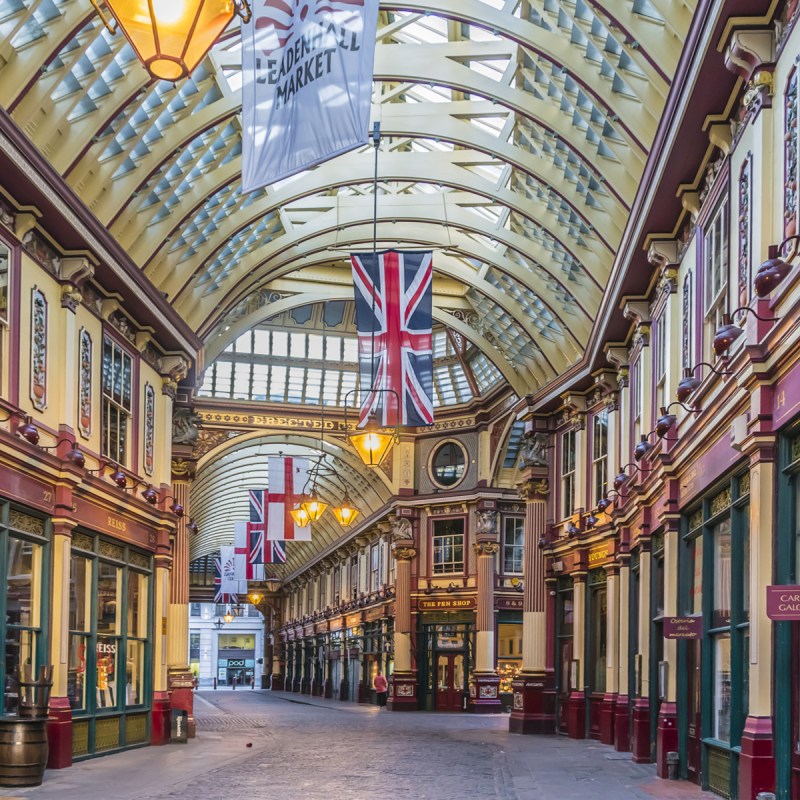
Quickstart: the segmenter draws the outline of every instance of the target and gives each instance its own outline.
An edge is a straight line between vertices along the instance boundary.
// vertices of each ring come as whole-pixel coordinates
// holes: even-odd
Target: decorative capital
[[[544,500],[549,493],[549,482],[547,478],[530,478],[517,484],[518,495],[522,499],[529,502],[536,500]]]
[[[397,546],[393,548],[393,553],[396,560],[401,561],[409,561],[416,557],[418,551],[412,546]]]
[[[491,556],[499,552],[500,546],[497,542],[483,541],[479,541],[473,545],[474,552],[478,556],[484,555]]]
[[[498,511],[491,509],[481,510],[476,512],[477,516],[477,526],[476,531],[477,535],[496,535],[497,531],[497,521]]]
[[[191,480],[195,477],[196,471],[196,464],[194,461],[185,459],[172,459],[171,464],[171,472],[174,479],[183,480]]]

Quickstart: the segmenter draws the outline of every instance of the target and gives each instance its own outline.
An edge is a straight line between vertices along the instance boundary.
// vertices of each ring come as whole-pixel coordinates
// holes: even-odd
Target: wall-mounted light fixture
[[[760,298],[766,298],[775,287],[785,279],[793,267],[789,262],[796,257],[800,243],[800,235],[794,235],[785,239],[779,246],[771,245],[768,249],[768,259],[759,266],[754,281],[754,288],[756,295]],[[784,259],[779,255],[790,242],[792,246]]]
[[[721,326],[716,331],[713,341],[713,349],[718,356],[724,355],[738,338],[742,336],[744,332],[740,326],[733,324],[732,320],[735,315],[739,314],[750,313],[762,322],[777,322],[781,318],[775,317],[763,317],[757,314],[754,310],[747,306],[742,306],[729,313],[723,314]]]

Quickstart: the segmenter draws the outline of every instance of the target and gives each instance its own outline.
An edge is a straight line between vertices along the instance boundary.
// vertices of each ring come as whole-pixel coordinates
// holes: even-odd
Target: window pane
[[[131,570],[128,575],[127,622],[127,635],[146,639],[147,633],[147,577]]]
[[[98,709],[116,707],[118,703],[116,678],[117,670],[117,640],[111,637],[103,636],[98,636],[97,640],[96,659],[97,665],[96,700]]]
[[[7,624],[31,627],[38,625],[38,610],[36,606],[39,582],[40,546],[9,535],[8,546],[7,591],[7,603],[6,616]]]
[[[90,631],[90,616],[91,600],[90,596],[91,578],[91,562],[86,558],[72,554],[70,569],[70,588],[69,629],[75,631]]]
[[[725,520],[714,527],[713,532],[714,562],[714,604],[712,626],[716,628],[730,625],[731,617],[731,529],[730,520]]]
[[[702,614],[702,591],[703,569],[703,538],[701,534],[691,541],[692,586],[690,591],[689,606],[690,613],[694,615],[698,615]]]
[[[726,633],[715,636],[713,653],[714,663],[714,686],[713,701],[714,705],[712,721],[713,738],[727,743],[730,739],[731,689],[731,659],[730,634]]]
[[[126,693],[125,704],[129,706],[142,704],[144,700],[145,649],[145,643],[140,641],[128,640],[127,645],[126,672]]]
[[[32,666],[36,664],[36,654],[37,632],[29,630],[9,627],[6,630],[5,653],[6,685],[4,692],[4,705],[5,713],[16,713],[19,701],[17,679],[20,672],[25,676],[35,677]]]
[[[87,637],[80,634],[70,634],[69,639],[67,693],[71,708],[75,710],[81,710],[86,708],[86,669]]]
[[[112,565],[101,562],[99,565],[97,607],[97,633],[117,634],[119,627],[119,569]]]

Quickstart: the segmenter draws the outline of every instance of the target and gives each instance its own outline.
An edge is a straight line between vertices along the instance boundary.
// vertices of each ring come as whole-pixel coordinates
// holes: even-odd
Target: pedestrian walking
[[[388,684],[386,679],[379,669],[373,680],[373,687],[376,692],[379,707],[384,708],[387,706],[387,696]]]

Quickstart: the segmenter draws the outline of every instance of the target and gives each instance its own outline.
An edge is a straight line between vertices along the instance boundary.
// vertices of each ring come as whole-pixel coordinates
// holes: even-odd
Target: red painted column
[[[512,683],[513,701],[508,730],[513,733],[532,734],[551,733],[555,732],[555,694],[553,685],[552,654],[554,646],[552,635],[552,611],[548,617],[547,590],[545,579],[545,561],[544,550],[540,545],[546,534],[546,513],[549,484],[547,478],[547,467],[526,467],[517,488],[520,495],[526,502],[525,546],[524,550],[523,641],[523,667],[519,678]]]
[[[389,681],[388,707],[393,711],[408,711],[417,710],[417,674],[412,668],[411,566],[417,552],[409,523],[404,538],[396,540],[391,551],[396,561],[395,576],[395,621],[394,638],[395,670]]]
[[[474,547],[477,560],[476,660],[475,669],[475,696],[470,698],[470,710],[477,713],[498,712],[503,709],[499,697],[499,678],[496,667],[495,623],[494,604],[495,557],[499,549],[496,530],[496,512],[482,511],[480,525],[491,519],[486,531],[479,529]]]

